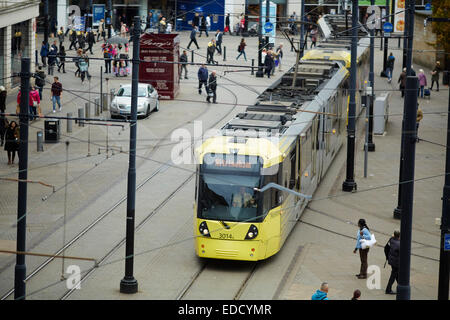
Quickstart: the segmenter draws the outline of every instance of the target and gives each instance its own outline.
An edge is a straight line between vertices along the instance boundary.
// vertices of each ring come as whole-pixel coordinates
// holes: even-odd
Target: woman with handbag
[[[30,98],[32,101],[32,105],[30,105],[30,112],[31,116],[30,119],[33,120],[37,118],[38,114],[40,115],[40,99],[39,92],[37,91],[35,86],[34,85],[31,89],[30,94]]]
[[[368,227],[364,219],[359,219],[358,224],[359,229],[358,229],[355,249],[353,250],[354,255],[359,250],[361,265],[360,269],[360,273],[355,276],[359,279],[366,279],[367,277],[368,259],[368,255],[369,247],[363,248],[360,240],[371,240],[371,235]]]
[[[15,121],[11,121],[7,129],[6,128],[5,139],[5,143],[4,150],[6,150],[8,155],[8,165],[10,165],[14,164],[15,156],[15,155],[19,148],[19,129],[17,124]]]

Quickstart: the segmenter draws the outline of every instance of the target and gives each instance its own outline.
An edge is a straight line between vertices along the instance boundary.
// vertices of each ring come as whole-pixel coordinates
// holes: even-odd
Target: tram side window
[[[273,188],[270,188],[263,193],[263,213],[264,215],[268,213],[268,211],[278,206],[278,190]],[[264,185],[266,185],[269,183],[274,183],[278,184],[278,172],[277,174],[264,176]]]
[[[294,147],[290,154],[290,161],[291,163],[290,174],[289,189],[293,189],[295,185],[296,175],[296,147]]]
[[[312,157],[312,142],[311,129],[310,127],[302,138],[301,143],[301,153],[300,151],[301,157],[301,169],[302,175],[310,164]]]

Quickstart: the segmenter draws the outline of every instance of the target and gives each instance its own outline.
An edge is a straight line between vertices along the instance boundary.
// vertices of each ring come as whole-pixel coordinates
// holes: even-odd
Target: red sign
[[[140,39],[140,53],[139,82],[145,83],[149,83],[156,88],[161,99],[174,99],[178,93],[180,80],[179,75],[180,64],[178,64],[179,60],[179,46],[180,38],[178,34],[148,34],[144,33]]]

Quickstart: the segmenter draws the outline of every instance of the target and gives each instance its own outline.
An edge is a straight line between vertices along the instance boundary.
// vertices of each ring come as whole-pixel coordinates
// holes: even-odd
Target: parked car
[[[150,84],[138,83],[138,90],[137,117],[147,117],[152,111],[159,112],[159,96],[157,90]],[[122,84],[115,95],[110,107],[110,113],[112,118],[119,117],[127,117],[131,115],[131,84]]]

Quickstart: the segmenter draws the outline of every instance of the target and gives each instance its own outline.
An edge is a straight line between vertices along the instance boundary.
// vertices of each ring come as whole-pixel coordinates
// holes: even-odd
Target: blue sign
[[[445,234],[444,237],[444,251],[450,251],[450,234]]]
[[[270,32],[273,30],[273,24],[269,21],[270,22],[266,22],[264,25],[265,32],[269,33]]]
[[[203,11],[202,7],[196,7],[195,10],[195,12],[202,13]]]
[[[93,25],[95,26],[100,24],[100,20],[103,19],[105,19],[105,5],[103,4],[94,4],[93,7]]]
[[[383,26],[383,29],[385,33],[391,33],[393,31],[393,27],[392,23],[388,22],[385,22]]]
[[[427,3],[426,5],[425,3],[425,10],[431,10],[431,3]]]

